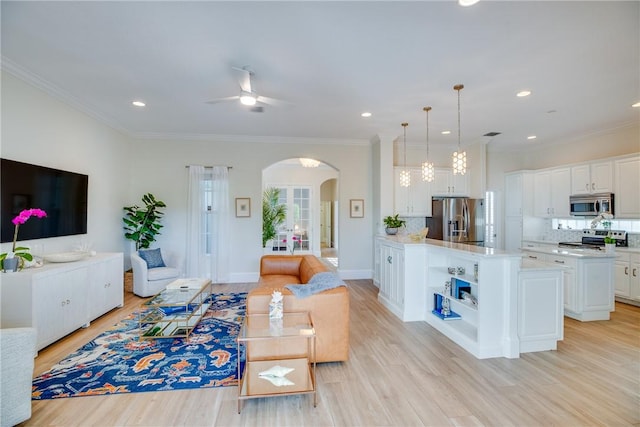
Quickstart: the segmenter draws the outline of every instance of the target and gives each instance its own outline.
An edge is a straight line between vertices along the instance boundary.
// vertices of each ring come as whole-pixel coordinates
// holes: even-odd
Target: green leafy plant
[[[285,204],[279,203],[280,190],[276,188],[271,187],[265,189],[263,193],[262,202],[263,227],[262,234],[262,242],[263,248],[266,247],[267,241],[274,239],[277,234],[277,227],[285,221],[287,208]]]
[[[607,236],[605,236],[604,239],[604,243],[607,244],[615,244],[616,242],[616,241],[613,237]]]
[[[384,223],[387,228],[399,228],[405,225],[406,221],[398,218],[399,214],[394,215],[396,216],[388,216],[382,219]]]
[[[155,198],[150,192],[142,196],[142,201],[145,206],[141,207],[135,205],[123,208],[127,214],[123,218],[125,234],[125,238],[134,241],[136,245],[136,250],[148,248],[155,240],[156,235],[161,234],[159,230],[164,226],[159,223],[164,213],[158,209],[166,207],[165,203]]]

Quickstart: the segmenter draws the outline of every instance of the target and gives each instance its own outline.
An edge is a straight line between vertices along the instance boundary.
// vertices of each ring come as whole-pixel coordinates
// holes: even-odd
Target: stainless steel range
[[[594,249],[599,250],[604,248],[605,245],[604,238],[608,236],[613,238],[617,247],[628,247],[628,237],[626,231],[618,230],[583,229],[582,234],[582,238],[580,242],[559,242],[557,246],[562,247],[571,248]]]

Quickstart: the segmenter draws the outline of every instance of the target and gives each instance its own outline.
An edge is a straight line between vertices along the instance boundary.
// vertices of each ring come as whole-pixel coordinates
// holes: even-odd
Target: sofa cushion
[[[157,249],[143,250],[139,250],[138,253],[139,255],[147,264],[148,269],[158,268],[162,267],[166,267],[161,254],[161,250],[159,248]]]
[[[180,271],[176,268],[170,267],[159,267],[153,268],[148,270],[148,281],[153,281],[164,280],[173,278],[177,279],[180,275]]]

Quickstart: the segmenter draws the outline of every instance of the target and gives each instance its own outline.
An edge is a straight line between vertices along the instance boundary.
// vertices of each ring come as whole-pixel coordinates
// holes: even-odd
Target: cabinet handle
[[[529,255],[528,258],[533,259],[538,259],[538,257],[536,256]]]
[[[592,190],[595,190],[595,183],[593,183],[591,184]]]
[[[554,260],[555,263],[563,264],[566,262],[564,261],[558,260]]]
[[[455,186],[450,187],[452,188],[451,192],[454,193],[455,193]]]
[[[390,256],[387,257],[387,262],[391,264],[392,262],[392,257]]]
[[[638,269],[634,268],[632,272],[633,277],[636,277],[636,270]]]
[[[625,267],[624,274],[626,275],[630,274],[628,272],[628,268],[630,267],[626,266]]]
[[[589,188],[589,184],[587,182],[585,185],[585,188],[588,192]]]
[[[70,300],[68,298],[66,301],[67,305],[70,304]]]
[[[64,299],[61,303],[61,307],[62,305],[64,307],[66,303],[65,303]]]

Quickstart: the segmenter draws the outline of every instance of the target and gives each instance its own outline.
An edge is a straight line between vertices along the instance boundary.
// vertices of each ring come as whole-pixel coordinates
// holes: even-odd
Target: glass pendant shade
[[[460,113],[460,90],[464,88],[464,85],[458,84],[453,87],[458,93],[458,150],[452,154],[452,163],[453,171],[454,175],[464,175],[466,172],[466,152],[461,150],[461,136]]]
[[[435,170],[433,162],[430,162],[426,161],[422,163],[422,177],[423,181],[429,182],[433,182],[435,178]]]
[[[464,175],[466,172],[466,151],[457,151],[453,153],[452,157],[453,169],[453,173],[457,175]]]
[[[400,185],[403,187],[409,187],[411,183],[411,178],[410,171],[409,171],[405,169],[400,172]]]

